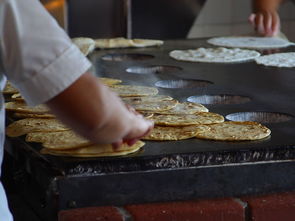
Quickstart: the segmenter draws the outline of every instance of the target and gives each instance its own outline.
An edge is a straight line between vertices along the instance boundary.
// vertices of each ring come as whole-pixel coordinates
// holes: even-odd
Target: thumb
[[[138,139],[143,136],[147,134],[153,127],[154,124],[153,121],[148,120],[144,119],[141,115],[137,115],[133,120],[132,125],[133,125],[131,130],[129,132],[123,139],[123,140],[127,140]]]

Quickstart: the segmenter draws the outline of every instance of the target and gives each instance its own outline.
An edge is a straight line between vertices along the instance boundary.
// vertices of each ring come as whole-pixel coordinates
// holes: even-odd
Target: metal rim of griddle
[[[239,112],[233,113],[226,115],[225,119],[232,121],[254,121],[262,123],[277,123],[286,122],[291,120],[295,117],[289,114],[288,114],[276,112],[272,112],[256,111],[258,112],[253,111],[251,112]]]
[[[139,74],[156,74],[171,73],[181,71],[182,69],[181,67],[168,65],[152,65],[148,66],[133,66],[126,69],[127,74],[128,73]]]
[[[111,54],[106,54],[101,57],[102,60],[105,61],[112,61],[116,62],[129,61],[139,61],[153,59],[155,56],[147,54],[131,53],[109,53]]]
[[[187,101],[195,103],[197,103],[209,105],[228,104],[243,104],[251,101],[251,98],[246,96],[239,95],[225,94],[220,94],[218,95],[197,95],[191,96],[187,98]]]
[[[163,88],[179,89],[182,88],[197,88],[202,87],[200,88],[206,87],[212,84],[213,84],[213,82],[205,80],[184,79],[176,79],[174,80],[165,80],[157,81],[155,84],[156,87]]]

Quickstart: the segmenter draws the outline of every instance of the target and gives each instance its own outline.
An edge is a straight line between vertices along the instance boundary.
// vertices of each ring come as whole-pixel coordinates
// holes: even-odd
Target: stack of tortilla
[[[224,122],[224,117],[216,113],[209,112],[207,108],[201,104],[188,102],[180,102],[170,96],[162,95],[158,95],[158,88],[144,86],[122,85],[118,85],[122,80],[114,79],[102,78],[103,83],[109,85],[110,89],[117,93],[127,105],[131,106],[137,111],[141,113],[147,118],[154,121],[155,126],[151,133],[142,138],[145,140],[166,141],[173,140],[182,140],[196,137],[201,139],[230,141],[253,140],[262,139],[270,135],[270,130],[261,124],[254,122]],[[45,105],[41,105],[34,107],[28,107],[23,101],[17,100],[6,103],[6,110],[14,112],[16,117],[21,117],[25,119],[15,121],[7,127],[6,134],[11,137],[21,136],[26,134],[26,142],[41,142],[43,147],[40,153],[55,155],[78,157],[117,156],[137,152],[144,144],[141,140],[132,146],[124,145],[117,151],[113,150],[112,145],[96,145],[84,138],[78,135],[56,119],[54,115],[50,114],[49,110]],[[14,98],[20,98],[18,94]]]
[[[202,139],[231,141],[254,140],[262,139],[270,135],[270,130],[261,124],[254,122],[224,122],[224,117],[216,113],[209,112],[206,107],[198,103],[184,102],[182,103],[169,96],[163,95],[158,95],[157,89],[152,87],[135,86],[127,85],[114,85],[110,88],[117,93],[125,103],[131,106],[136,110],[146,116],[149,115],[149,119],[154,121],[155,126],[151,133],[143,138],[145,140],[165,141],[172,140],[181,140],[196,137]]]
[[[18,93],[18,90],[14,87],[13,86],[9,81],[7,81],[5,86],[2,92],[5,96],[5,94],[9,95],[13,94]]]
[[[140,141],[131,146],[124,144],[118,149],[114,150],[111,144],[93,144],[88,140],[80,136],[56,119],[54,115],[50,113],[48,107],[45,105],[40,105],[33,107],[27,106],[24,100],[16,89],[10,89],[10,84],[5,88],[9,88],[10,94],[12,94],[11,101],[5,103],[6,110],[9,112],[14,112],[13,117],[23,119],[12,122],[6,129],[6,135],[10,137],[16,137],[26,135],[26,142],[35,142],[42,143],[43,148],[40,153],[61,156],[84,157],[120,156],[136,152],[144,145],[144,142]],[[121,83],[121,80],[109,78],[100,78],[101,82],[106,85],[112,85]]]

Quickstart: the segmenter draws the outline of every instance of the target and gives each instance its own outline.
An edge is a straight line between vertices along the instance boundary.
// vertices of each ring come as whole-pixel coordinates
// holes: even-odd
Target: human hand
[[[146,119],[132,108],[125,105],[118,96],[107,87],[99,82],[91,73],[86,72],[68,88],[58,95],[50,100],[46,103],[54,114],[64,123],[81,135],[93,142],[93,143],[112,144],[114,148],[119,148],[122,143],[124,142],[130,145],[134,144],[137,140],[149,132],[153,126],[153,122]]]
[[[248,19],[250,23],[251,23],[258,34],[266,37],[270,37],[275,36],[279,33],[280,29],[280,19],[278,14],[277,11],[259,11],[251,14]]]
[[[155,124],[151,121],[147,120],[132,107],[128,105],[126,105],[127,110],[129,111],[132,116],[133,114],[133,119],[131,124],[135,125],[131,127],[134,128],[124,137],[120,140],[116,142],[112,143],[114,150],[118,150],[123,143],[127,143],[130,146],[134,145],[140,138],[150,133],[154,125]],[[142,133],[139,132],[141,131]]]
[[[149,133],[153,127],[153,122],[144,118],[143,115],[139,114],[132,106],[123,103],[119,97],[113,92],[109,90],[104,94],[108,96],[103,99],[108,101],[104,104],[105,110],[105,115],[109,119],[105,122],[105,126],[99,130],[96,134],[97,137],[100,141],[105,140],[109,140],[112,144],[114,150],[118,150],[123,143],[125,143],[131,146],[135,143],[142,137]]]

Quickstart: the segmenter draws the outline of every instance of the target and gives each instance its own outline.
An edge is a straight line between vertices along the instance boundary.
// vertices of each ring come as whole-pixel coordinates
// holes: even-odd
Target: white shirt
[[[0,82],[0,86],[3,87],[5,80],[4,74],[21,93],[29,105],[36,105],[47,101],[61,92],[69,86],[90,68],[90,63],[74,44],[73,45],[66,33],[58,26],[56,22],[46,11],[38,0],[0,0]],[[8,210],[5,195],[0,182],[0,217],[1,221],[10,221],[12,218]],[[2,164],[4,135],[4,118],[3,97],[0,95],[0,165]]]

